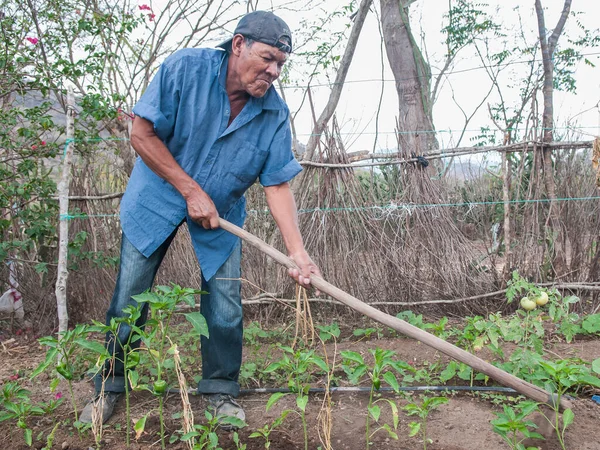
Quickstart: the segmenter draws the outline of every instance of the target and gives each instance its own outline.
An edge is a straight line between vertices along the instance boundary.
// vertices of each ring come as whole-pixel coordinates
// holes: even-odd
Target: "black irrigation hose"
[[[455,386],[411,386],[407,387],[398,387],[399,391],[417,392],[426,391],[440,392],[447,391],[479,391],[490,392],[513,393],[518,393],[514,389],[505,387]],[[258,393],[291,393],[292,391],[288,388],[256,388],[252,389],[242,389],[239,395],[244,395]],[[340,392],[371,392],[371,387],[357,386],[359,387],[330,387],[329,390],[331,393]],[[310,388],[308,393],[324,393],[327,388]],[[378,392],[395,392],[394,387],[379,387]]]
[[[410,386],[408,387],[399,387],[398,391],[415,392],[421,392],[425,391],[440,392],[448,391],[487,392],[514,394],[518,394],[518,392],[512,388],[502,387],[468,386]],[[252,388],[250,389],[241,389],[240,395],[262,394],[285,393],[293,393],[289,388]],[[358,386],[359,387],[333,387],[329,388],[330,393],[341,392],[370,392],[371,388]],[[324,393],[327,388],[310,388],[308,393]],[[390,387],[381,387],[377,392],[395,392],[394,388]],[[168,393],[180,393],[180,389],[174,388],[169,388]],[[197,394],[197,389],[188,389],[188,394]]]

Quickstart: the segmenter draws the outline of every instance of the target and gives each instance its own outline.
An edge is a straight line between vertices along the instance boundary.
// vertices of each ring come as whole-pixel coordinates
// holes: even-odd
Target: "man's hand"
[[[321,277],[320,270],[305,251],[302,251],[289,256],[295,262],[299,269],[294,269],[290,268],[288,271],[289,275],[299,284],[304,287],[308,287],[311,283],[310,278],[311,274]],[[316,296],[320,295],[320,293],[317,289]]]
[[[184,197],[187,203],[188,214],[194,222],[199,223],[204,229],[215,229],[219,227],[219,214],[211,198],[199,187]]]

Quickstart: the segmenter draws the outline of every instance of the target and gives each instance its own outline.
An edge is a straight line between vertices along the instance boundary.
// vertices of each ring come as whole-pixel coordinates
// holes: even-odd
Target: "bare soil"
[[[432,413],[427,422],[427,433],[433,442],[426,447],[430,450],[472,450],[509,448],[493,430],[490,422],[502,408],[494,402],[497,396],[462,393],[450,396],[449,402]],[[53,396],[48,385],[48,377],[44,375],[31,382],[25,378],[43,358],[44,352],[31,335],[9,336],[17,340],[0,347],[0,387],[12,377],[19,376],[23,386],[32,391],[32,401],[49,401]],[[369,393],[333,393],[331,410],[332,422],[331,445],[334,450],[352,450],[365,449],[365,424]],[[61,422],[52,449],[87,450],[95,445],[93,436],[88,431],[81,440],[72,426],[72,412],[66,386],[61,384],[59,388],[66,398],[53,417],[31,417],[28,424],[33,427],[34,447],[40,449],[45,444],[36,437],[48,435],[56,422]],[[593,402],[590,397],[594,392],[588,391],[574,402],[575,421],[568,429],[566,436],[566,448],[573,450],[600,450],[600,405]],[[286,396],[266,413],[265,408],[269,394],[248,394],[238,398],[246,412],[248,427],[238,433],[249,450],[265,449],[264,439],[248,437],[257,429],[274,421],[284,409],[295,409],[295,396]],[[418,364],[425,361],[432,362],[445,357],[418,342],[402,338],[385,338],[380,340],[341,342],[336,351],[347,349],[367,354],[368,350],[379,347],[396,351],[399,358]],[[281,426],[271,434],[271,449],[280,450],[304,449],[302,424],[298,416],[290,414]],[[399,440],[390,439],[383,429],[373,436],[371,449],[395,449],[410,450],[423,448],[423,443],[417,437],[409,437],[408,423],[415,419],[400,412]],[[119,401],[115,414],[106,425],[102,441],[102,449],[125,450],[125,401]],[[556,357],[580,357],[588,361],[600,358],[600,342],[596,340],[581,340],[570,344],[558,343],[551,348]],[[323,401],[323,394],[310,395],[307,413],[309,441],[308,449],[315,450],[323,446],[319,439],[319,416]],[[12,420],[0,425],[0,450],[27,449],[23,442],[22,432]],[[158,416],[152,414],[140,439],[132,443],[132,449],[160,449]],[[135,392],[132,397],[132,418],[136,420],[157,406],[156,397]],[[166,398],[167,435],[180,428],[180,420],[170,417],[181,410],[180,399],[175,393]],[[544,441],[528,443],[544,450],[558,450],[560,446],[551,429],[538,417],[541,432],[548,438]],[[82,408],[93,393],[93,387],[89,381],[80,381],[75,384],[78,408]],[[200,396],[190,396],[197,424],[204,420],[205,400]],[[224,449],[235,449],[231,432],[219,431],[219,444]],[[381,423],[392,424],[392,418],[387,407],[382,403]],[[400,408],[407,403],[406,399],[391,395],[385,397],[396,401]],[[166,445],[171,449],[187,449],[182,442]],[[331,355],[334,347],[328,347]]]

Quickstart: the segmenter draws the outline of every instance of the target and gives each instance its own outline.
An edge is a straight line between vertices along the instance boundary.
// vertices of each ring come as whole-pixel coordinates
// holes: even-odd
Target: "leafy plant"
[[[97,361],[97,365],[101,365],[109,356],[105,346],[98,342],[88,338],[93,329],[89,325],[79,324],[72,329],[59,334],[58,337],[50,336],[44,337],[39,339],[40,344],[49,347],[44,361],[35,369],[31,375],[32,379],[53,365],[55,371],[59,376],[67,381],[69,391],[75,418],[75,423],[78,424],[78,411],[73,388],[73,380],[82,374],[77,373],[75,366],[75,359],[85,351],[91,352]]]
[[[128,380],[131,384],[133,389],[142,389],[150,391],[158,398],[160,427],[161,447],[165,448],[164,432],[163,395],[167,390],[167,381],[163,377],[163,371],[169,356],[173,351],[173,347],[177,344],[172,344],[169,338],[171,322],[179,304],[184,303],[191,307],[195,306],[195,295],[202,294],[201,291],[173,284],[169,286],[157,286],[154,292],[146,292],[132,297],[137,303],[148,305],[150,316],[143,329],[135,324],[130,327],[144,344],[155,371],[155,377],[151,386],[139,382],[139,373],[133,367],[129,369]],[[202,314],[197,312],[183,314],[192,325],[197,334],[208,337],[208,327]]]
[[[283,422],[287,416],[293,410],[284,410],[271,424],[267,424],[250,434],[249,438],[262,438],[265,440],[264,447],[265,449],[269,449],[271,445],[270,437],[271,433],[279,427]],[[280,398],[272,396],[267,405],[267,411]]]
[[[288,377],[288,387],[296,396],[296,400],[297,412],[302,420],[305,448],[308,449],[308,432],[306,418],[306,409],[308,402],[308,392],[310,388],[310,369],[316,367],[328,374],[329,368],[323,359],[315,354],[314,350],[307,350],[303,349],[295,350],[290,347],[280,346],[284,353],[281,359],[271,364],[266,370],[267,373],[281,370],[285,372]],[[267,410],[283,397],[288,393],[275,393],[270,398],[267,404]]]
[[[421,403],[410,403],[404,406],[403,408],[409,416],[415,415],[419,417],[421,421],[415,422],[411,422],[409,425],[410,431],[409,436],[413,437],[420,433],[423,443],[423,448],[426,450],[427,446],[431,441],[427,436],[427,420],[431,412],[443,404],[448,402],[447,397],[425,397]]]
[[[15,419],[17,422],[17,427],[23,430],[24,440],[27,446],[31,447],[33,442],[32,430],[27,423],[30,416],[36,415],[40,416],[44,414],[44,410],[40,407],[31,403],[29,391],[21,388],[12,383],[6,383],[11,386],[4,386],[2,393],[2,411],[0,411],[0,422]]]
[[[186,442],[192,440],[193,444],[193,450],[223,450],[219,446],[219,438],[216,431],[220,425],[230,425],[236,428],[242,428],[246,426],[246,423],[240,419],[232,416],[221,417],[217,417],[205,410],[206,424],[194,424],[194,430],[181,436],[180,440]],[[239,438],[235,448],[244,448],[245,446],[239,447]]]
[[[494,412],[497,418],[491,421],[493,427],[493,431],[501,436],[504,441],[509,445],[512,450],[529,450],[521,443],[525,440],[531,438],[543,439],[543,436],[533,430],[537,429],[537,425],[526,418],[538,409],[537,403],[530,401],[521,402],[514,406],[504,405],[503,412]]]
[[[552,419],[548,418],[555,431],[560,444],[563,450],[566,450],[564,438],[567,427],[574,421],[574,414],[571,409],[566,409],[562,414],[562,426],[560,419],[560,402],[564,395],[569,391],[587,385],[600,388],[600,379],[592,374],[592,370],[600,374],[600,360],[597,360],[592,363],[592,368],[588,368],[581,360],[571,359],[566,359],[553,362],[549,361],[540,361],[539,365],[543,371],[539,371],[534,381],[542,384],[547,390],[555,395],[555,400],[551,406],[554,412],[554,416]]]
[[[391,438],[398,439],[396,432],[399,423],[399,419],[397,405],[389,399],[375,399],[375,392],[380,389],[382,380],[384,380],[397,392],[399,392],[399,384],[397,379],[393,372],[389,370],[399,367],[393,358],[395,352],[378,348],[370,351],[374,359],[373,367],[369,367],[359,353],[350,351],[343,351],[341,355],[343,359],[341,366],[346,373],[353,384],[358,384],[359,380],[367,373],[371,382],[369,397],[369,401],[367,407],[368,412],[366,420],[366,429],[365,434],[366,446],[367,450],[371,444],[371,439],[374,434],[381,430],[385,430]],[[393,429],[387,424],[383,424],[371,433],[371,419],[378,424],[381,413],[381,409],[377,402],[385,402],[389,405],[392,412],[393,420]]]

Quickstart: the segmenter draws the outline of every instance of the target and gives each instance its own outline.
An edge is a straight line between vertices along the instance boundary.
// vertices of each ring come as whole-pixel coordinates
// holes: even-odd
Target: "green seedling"
[[[562,414],[562,425],[560,419],[560,402],[564,395],[569,391],[576,390],[583,386],[592,386],[596,388],[600,388],[600,379],[591,373],[600,373],[600,359],[593,362],[591,369],[584,365],[581,360],[573,359],[567,359],[554,362],[546,361],[540,361],[539,365],[543,371],[537,372],[534,381],[544,386],[546,390],[554,394],[556,400],[550,405],[554,412],[554,418],[547,418],[554,429],[562,449],[566,450],[565,443],[565,437],[566,429],[574,422],[574,412],[570,409],[564,410]]]
[[[374,359],[374,364],[371,368],[366,364],[363,358],[358,352],[346,351],[340,352],[343,359],[341,366],[348,376],[351,383],[358,384],[365,375],[369,377],[371,384],[367,408],[368,412],[366,420],[366,430],[365,434],[366,448],[369,449],[372,443],[371,440],[375,433],[381,430],[385,430],[391,438],[398,439],[396,431],[399,424],[399,418],[397,406],[395,403],[387,399],[379,399],[375,400],[375,392],[380,390],[382,379],[386,382],[397,392],[399,392],[399,384],[395,375],[390,369],[401,370],[403,366],[400,366],[393,358],[395,352],[378,348],[375,350],[369,350]],[[378,424],[381,413],[380,402],[385,402],[389,405],[392,412],[393,420],[393,428],[387,424],[383,424],[371,433],[371,420]]]
[[[105,347],[99,342],[89,339],[89,334],[96,330],[88,325],[80,324],[73,329],[59,334],[58,337],[49,336],[38,339],[41,344],[49,348],[46,354],[45,360],[37,367],[31,375],[32,379],[47,369],[54,364],[55,371],[59,376],[67,381],[70,396],[75,418],[75,424],[79,424],[78,419],[78,411],[73,388],[73,381],[78,378],[83,374],[77,373],[75,366],[75,361],[78,355],[86,351],[94,356],[97,366],[101,365],[109,356]]]
[[[427,450],[427,444],[432,442],[427,436],[427,420],[431,412],[443,404],[447,403],[448,399],[445,397],[428,397],[423,400],[421,404],[413,403],[408,404],[402,408],[411,416],[416,414],[421,420],[417,422],[411,422],[409,425],[410,431],[409,436],[412,437],[420,434],[423,441],[423,446],[424,450]]]
[[[281,359],[271,364],[266,370],[267,373],[278,371],[283,371],[288,377],[288,387],[296,396],[297,412],[301,419],[303,427],[305,450],[308,450],[308,433],[306,417],[306,409],[308,402],[308,392],[310,388],[310,383],[311,369],[316,368],[320,369],[325,373],[329,373],[329,368],[323,359],[315,354],[314,350],[307,350],[303,349],[295,350],[290,347],[284,346],[280,346],[284,353]],[[267,409],[273,405],[288,393],[275,393],[270,398],[267,404]]]
[[[369,328],[361,329],[363,328],[358,328],[353,331],[353,336],[361,338],[358,340],[366,339],[370,339],[373,335],[378,339],[379,339],[383,336],[383,332],[380,328],[376,328],[370,327]]]
[[[216,417],[208,411],[205,411],[206,424],[199,425],[199,424],[194,425],[194,430],[181,436],[180,440],[185,442],[192,441],[192,446],[193,450],[222,450],[219,444],[219,438],[217,432],[218,427],[222,425],[229,425],[239,429],[245,427],[246,423],[238,418],[234,417]],[[237,448],[244,448],[244,446],[239,447],[239,444]]]
[[[18,400],[18,404],[9,400],[3,401],[3,409],[0,413],[0,422],[15,419],[17,422],[17,427],[23,430],[24,436],[24,440],[27,446],[31,447],[33,442],[32,430],[27,423],[30,416],[40,416],[44,414],[44,410],[38,406],[31,404],[29,397],[25,397],[24,391],[20,391],[17,397],[13,397],[12,400]]]
[[[539,409],[537,403],[530,401],[519,402],[516,406],[503,405],[503,412],[494,412],[497,418],[491,421],[495,433],[499,434],[512,450],[529,450],[533,449],[532,447],[526,448],[522,442],[528,438],[543,439],[543,436],[534,431],[538,427],[533,421],[527,420],[527,417]]]
[[[266,449],[270,449],[271,444],[270,437],[271,433],[281,425],[289,413],[294,412],[291,410],[284,410],[271,424],[267,424],[250,434],[249,438],[262,438],[265,440],[264,447]],[[272,403],[267,403],[267,410],[279,399],[272,396],[270,400],[268,400]]]
[[[163,395],[167,390],[167,382],[163,377],[163,372],[168,360],[173,364],[169,356],[173,354],[175,346],[169,339],[170,328],[171,322],[179,304],[184,303],[191,307],[195,306],[195,296],[203,292],[194,289],[184,288],[174,284],[170,286],[157,286],[154,292],[147,292],[132,297],[143,307],[147,305],[150,316],[143,329],[135,324],[131,326],[132,331],[138,336],[145,346],[155,371],[155,376],[152,386],[139,383],[139,372],[133,366],[129,368],[128,379],[134,389],[141,389],[148,390],[158,398],[160,427],[161,447],[165,449],[164,410],[164,402]],[[191,323],[197,335],[208,336],[208,327],[204,318],[199,312],[182,314]]]

